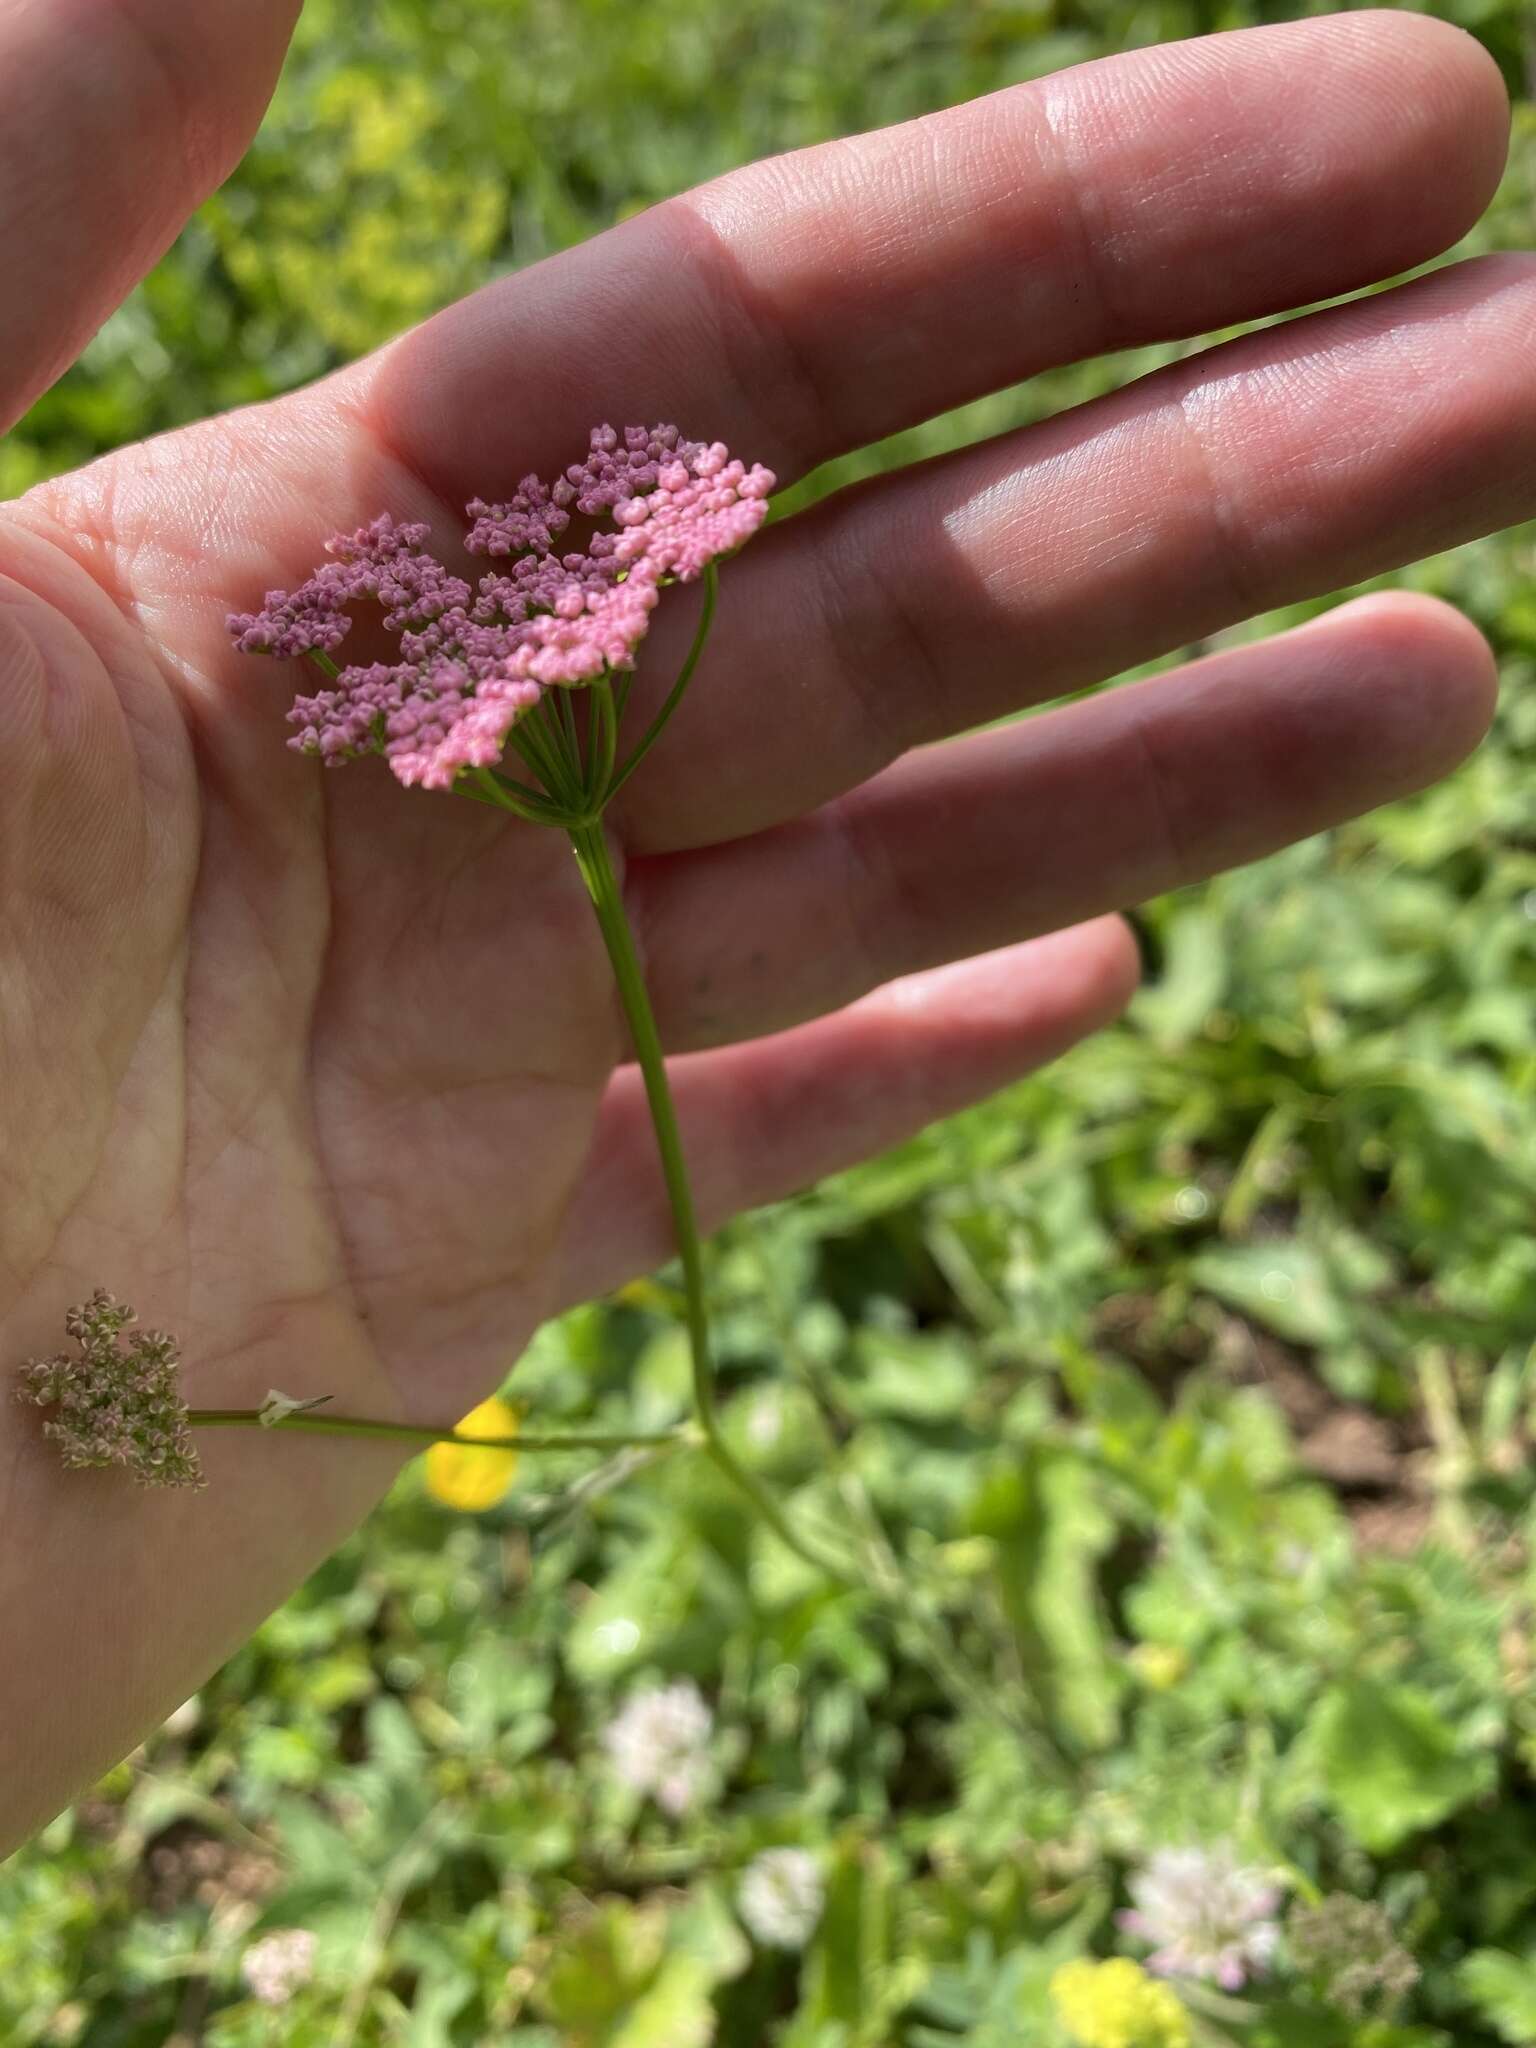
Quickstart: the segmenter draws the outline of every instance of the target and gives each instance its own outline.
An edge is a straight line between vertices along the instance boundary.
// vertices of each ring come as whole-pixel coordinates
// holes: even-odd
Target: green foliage
[[[1302,1902],[1340,1893],[1377,1902],[1422,1975],[1398,2011],[1352,2016],[1288,1961],[1237,1998],[1190,1991],[1197,2040],[1277,2048],[1482,2048],[1536,2040],[1536,1654],[1531,1650],[1536,1252],[1536,535],[1527,530],[1435,559],[1386,582],[1450,597],[1492,636],[1509,684],[1495,739],[1442,789],[1144,911],[1149,981],[1128,1022],[991,1104],[724,1236],[716,1255],[731,1440],[807,1515],[860,1547],[860,1583],[838,1589],[786,1554],[701,1461],[674,1457],[581,1501],[519,1490],[494,1514],[455,1521],[409,1475],[383,1510],[151,1744],[0,1873],[0,2036],[19,2045],[407,2048],[750,2048],[1061,2048],[1048,1982],[1073,1957],[1137,1952],[1117,1920],[1128,1878],[1157,1847],[1230,1840]],[[501,269],[522,265],[745,157],[914,114],[1106,50],[1311,9],[1169,0],[738,0],[639,10],[615,0],[311,0],[282,91],[249,161],[0,454],[4,490],[128,439],[308,379]],[[543,1333],[517,1371],[518,1398],[552,1426],[666,1427],[687,1396],[673,1296],[651,1283]],[[602,1732],[635,1685],[698,1683],[716,1717],[698,1802],[674,1819],[616,1780]],[[1041,379],[823,471],[798,496],[1057,410],[1163,359],[1153,350]],[[780,1844],[817,1852],[827,1905],[802,1954],[768,1945],[740,1917],[741,1872]],[[268,1931],[314,1932],[314,1975],[278,2014],[252,1999],[239,1960]],[[1536,121],[1523,107],[1506,195],[1473,246],[1523,246],[1536,199]],[[1518,84],[1527,30],[1509,0],[1435,7],[1483,37]],[[1312,614],[1300,605],[1233,638]]]
[[[1501,2040],[1514,2044],[1527,2044],[1536,2039],[1536,1961],[1530,1957],[1520,1958],[1499,1950],[1481,1949],[1468,1956],[1460,1969],[1460,1982],[1475,2009],[1490,2023]]]
[[[1459,1748],[1455,1728],[1442,1717],[1431,1700],[1415,1689],[1356,1679],[1330,1689],[1318,1703],[1311,1724],[1324,1796],[1364,1848],[1374,1853],[1390,1852],[1414,1835],[1491,1791],[1493,1782],[1492,1759],[1485,1753],[1463,1754]]]

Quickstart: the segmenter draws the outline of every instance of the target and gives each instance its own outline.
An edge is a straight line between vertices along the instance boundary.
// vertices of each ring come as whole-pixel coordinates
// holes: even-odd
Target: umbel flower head
[[[824,1906],[825,1889],[818,1860],[812,1852],[795,1846],[765,1849],[748,1866],[738,1887],[737,1902],[742,1921],[762,1945],[790,1950],[802,1948],[814,1933]]]
[[[493,563],[474,588],[426,551],[428,528],[384,517],[327,543],[331,559],[292,592],[270,591],[259,613],[230,615],[228,627],[240,651],[287,657],[316,654],[327,668],[350,628],[350,606],[369,599],[383,607],[385,628],[400,635],[401,661],[343,667],[326,690],[298,698],[289,716],[297,729],[291,745],[332,765],[368,753],[383,754],[401,783],[448,790],[463,770],[495,765],[513,727],[551,688],[577,686],[631,667],[663,586],[697,579],[709,563],[739,547],[765,519],[773,473],[731,458],[724,444],[685,441],[674,426],[593,429],[588,454],[551,484],[530,473],[507,503],[470,502],[465,547]],[[584,546],[560,547],[576,514],[593,524]]]
[[[1148,1966],[1157,1974],[1206,1979],[1229,1991],[1238,1990],[1251,1974],[1263,1972],[1273,1960],[1279,1941],[1278,1911],[1281,1894],[1264,1869],[1238,1864],[1229,1846],[1210,1849],[1196,1847],[1158,1850],[1131,1883],[1132,1909],[1119,1916],[1126,1932],[1154,1947]]]
[[[635,1792],[651,1796],[664,1812],[676,1818],[693,1806],[709,1773],[708,1745],[713,1725],[710,1709],[693,1682],[682,1680],[663,1687],[645,1687],[633,1691],[602,1737],[618,1779]]]
[[[1418,1964],[1396,1937],[1391,1919],[1381,1904],[1344,1894],[1330,1894],[1313,1906],[1294,1906],[1286,1922],[1286,1940],[1293,1967],[1312,1978],[1326,2000],[1351,2018],[1362,2019],[1374,2003],[1389,2014],[1415,1986],[1420,1974]]]
[[[307,1929],[289,1928],[271,1932],[252,1944],[243,1954],[240,1965],[241,1973],[255,1998],[267,2005],[276,2007],[288,2003],[297,1991],[312,1979],[317,1942],[314,1933]]]
[[[53,1412],[43,1426],[45,1434],[59,1445],[64,1465],[74,1469],[120,1465],[128,1468],[143,1486],[200,1488],[205,1482],[189,1429],[178,1380],[180,1353],[174,1338],[158,1331],[126,1333],[136,1321],[135,1312],[100,1289],[89,1302],[70,1311],[64,1322],[76,1349],[23,1367],[18,1398]]]

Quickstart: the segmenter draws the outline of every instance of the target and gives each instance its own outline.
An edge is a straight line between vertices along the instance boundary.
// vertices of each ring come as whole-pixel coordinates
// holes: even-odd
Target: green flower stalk
[[[526,1453],[613,1450],[687,1443],[696,1433],[684,1429],[655,1434],[585,1432],[484,1437],[449,1429],[318,1413],[330,1397],[300,1400],[272,1389],[258,1409],[195,1409],[184,1404],[179,1383],[181,1356],[176,1340],[164,1331],[137,1331],[135,1310],[99,1289],[88,1302],[69,1311],[65,1323],[76,1349],[28,1363],[21,1371],[18,1398],[51,1411],[43,1426],[67,1469],[122,1467],[146,1487],[200,1489],[207,1483],[191,1435],[197,1428],[258,1427],[307,1434],[351,1436],[428,1446],[439,1443]]]

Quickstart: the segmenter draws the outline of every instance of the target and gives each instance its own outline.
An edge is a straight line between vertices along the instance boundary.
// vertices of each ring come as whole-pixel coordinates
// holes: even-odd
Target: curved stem
[[[792,1526],[770,1490],[740,1463],[723,1436],[715,1400],[702,1247],[660,1038],[602,826],[600,812],[659,737],[694,673],[712,618],[718,581],[712,564],[706,570],[703,612],[690,652],[668,698],[622,770],[614,777],[618,718],[629,677],[621,679],[619,705],[606,678],[595,685],[602,750],[583,762],[579,731],[568,691],[561,693],[558,711],[545,698],[511,734],[555,802],[522,793],[491,771],[463,780],[461,789],[537,822],[562,823],[568,833],[602,933],[644,1081],[683,1268],[697,1422],[706,1450],[723,1473],[747,1496],[781,1541],[815,1570],[845,1584],[852,1582],[844,1565],[821,1553]],[[276,1425],[346,1433],[351,1426],[344,1419],[295,1414]],[[387,1424],[363,1425],[367,1433],[422,1439],[422,1433]],[[556,1448],[556,1440],[519,1437],[505,1447]],[[679,1441],[676,1430],[664,1437],[613,1439],[628,1446]],[[247,1420],[204,1410],[194,1421]],[[577,1448],[579,1440],[566,1437],[558,1447]],[[426,1440],[444,1440],[440,1433],[429,1432]]]
[[[499,1436],[468,1436],[451,1429],[393,1423],[370,1419],[298,1412],[264,1424],[259,1410],[188,1410],[187,1423],[194,1428],[253,1427],[332,1435],[349,1435],[427,1445],[449,1443],[472,1448],[513,1450],[518,1452],[605,1451],[637,1447],[654,1447],[679,1441],[687,1433],[675,1429],[660,1433],[622,1433],[588,1432]]]
[[[601,823],[571,830],[572,844],[605,941],[644,1082],[683,1269],[695,1408],[708,1452],[725,1475],[748,1497],[782,1542],[816,1570],[846,1584],[846,1568],[819,1553],[792,1527],[772,1493],[738,1460],[724,1439],[716,1406],[702,1248],[661,1041]]]
[[[716,565],[712,562],[705,568],[702,612],[692,645],[671,691],[648,729],[607,787],[604,802],[610,800],[627,781],[660,737],[688,686],[703,650],[712,623],[718,586]]]

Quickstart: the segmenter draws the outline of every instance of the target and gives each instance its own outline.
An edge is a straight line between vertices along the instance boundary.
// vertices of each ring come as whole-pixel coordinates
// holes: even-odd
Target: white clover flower
[[[749,1931],[762,1945],[794,1950],[803,1947],[817,1928],[824,1904],[824,1884],[816,1856],[801,1848],[785,1847],[765,1850],[747,1867],[738,1889],[738,1912]]]
[[[313,1932],[295,1928],[275,1931],[252,1944],[241,1958],[241,1973],[255,1998],[273,2007],[285,2004],[312,1977],[316,1942]]]
[[[685,1680],[663,1687],[642,1688],[632,1693],[604,1733],[603,1740],[619,1780],[642,1796],[649,1795],[668,1815],[679,1816],[693,1805],[707,1777],[709,1767],[708,1748],[713,1716],[694,1683]]]
[[[1212,1848],[1159,1849],[1129,1885],[1133,1907],[1119,1917],[1124,1930],[1154,1948],[1147,1967],[1160,1974],[1205,1979],[1230,1992],[1239,1989],[1251,1974],[1263,1973],[1273,1960],[1280,1936],[1276,1916],[1282,1895],[1264,1868],[1239,1865],[1229,1845]]]

